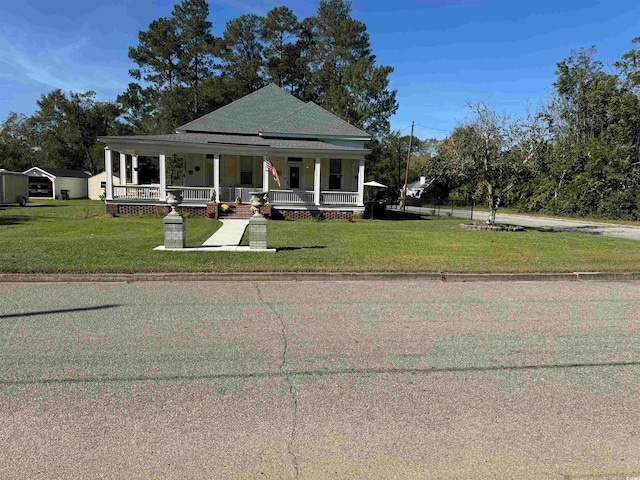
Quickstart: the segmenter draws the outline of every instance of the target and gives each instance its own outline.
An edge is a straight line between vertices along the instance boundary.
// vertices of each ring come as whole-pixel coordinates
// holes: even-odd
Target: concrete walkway
[[[213,252],[222,251],[245,252],[267,252],[274,253],[276,249],[253,250],[247,245],[243,246],[239,245],[249,224],[249,220],[239,219],[230,219],[228,220],[220,220],[222,227],[218,230],[200,246],[189,247],[177,249],[173,249],[165,248],[164,245],[155,248],[154,250],[165,251],[192,252]]]
[[[496,223],[518,225],[523,227],[549,231],[581,233],[607,236],[632,240],[640,241],[640,227],[612,224],[601,222],[573,220],[540,216],[533,216],[514,214],[501,214],[498,209],[496,216]],[[449,216],[470,219],[470,211],[465,209],[449,209],[441,208],[440,217]],[[427,215],[436,215],[434,208],[406,206],[406,212]],[[487,220],[488,212],[474,212],[473,221],[480,221]]]
[[[249,220],[241,220],[237,219],[235,220],[220,220],[222,227],[215,232],[212,236],[203,243],[203,246],[239,246],[245,231],[249,223]]]

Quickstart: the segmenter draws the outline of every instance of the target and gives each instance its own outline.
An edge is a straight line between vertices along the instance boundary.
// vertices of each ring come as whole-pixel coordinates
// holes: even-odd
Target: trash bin
[[[61,200],[69,200],[69,190],[61,190]]]

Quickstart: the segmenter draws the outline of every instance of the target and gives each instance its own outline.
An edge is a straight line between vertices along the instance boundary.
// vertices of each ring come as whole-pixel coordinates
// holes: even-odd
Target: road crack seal
[[[290,375],[285,369],[287,360],[288,344],[286,325],[284,320],[278,313],[276,309],[268,302],[264,299],[258,283],[256,289],[260,300],[273,315],[280,321],[281,329],[282,347],[283,345],[281,360],[278,370],[285,375],[286,380],[289,387],[289,391],[292,401],[293,409],[291,433],[290,439],[287,445],[287,451],[292,460],[295,472],[295,478],[299,479],[299,462],[293,448],[296,436],[298,406],[297,391]]]

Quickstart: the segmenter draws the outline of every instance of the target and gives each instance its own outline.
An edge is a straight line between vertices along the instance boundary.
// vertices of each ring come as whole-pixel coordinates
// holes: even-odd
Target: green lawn
[[[152,251],[163,242],[163,219],[151,216],[113,218],[106,215],[104,203],[96,201],[32,201],[31,205],[38,203],[44,206],[0,207],[0,272],[152,272],[185,271],[237,272],[258,271],[373,272],[518,272],[640,271],[640,242],[572,233],[547,233],[534,230],[511,233],[460,230],[461,219],[407,216],[388,220],[348,222],[344,221],[269,221],[268,226],[268,245],[278,249],[278,253],[189,253]],[[199,245],[219,228],[220,223],[211,219],[189,218],[187,222],[187,241],[189,245]]]

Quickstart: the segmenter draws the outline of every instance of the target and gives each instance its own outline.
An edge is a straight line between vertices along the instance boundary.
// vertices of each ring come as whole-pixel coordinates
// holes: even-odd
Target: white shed
[[[23,173],[29,176],[29,191],[30,197],[36,197],[56,199],[61,199],[88,198],[88,182],[89,174],[81,170],[73,170],[61,168],[45,167],[33,167]]]
[[[107,173],[104,171],[93,176],[88,179],[88,197],[93,200],[100,200],[100,196],[105,192],[106,186],[106,179]],[[119,177],[117,175],[113,175],[113,185],[120,185]]]

